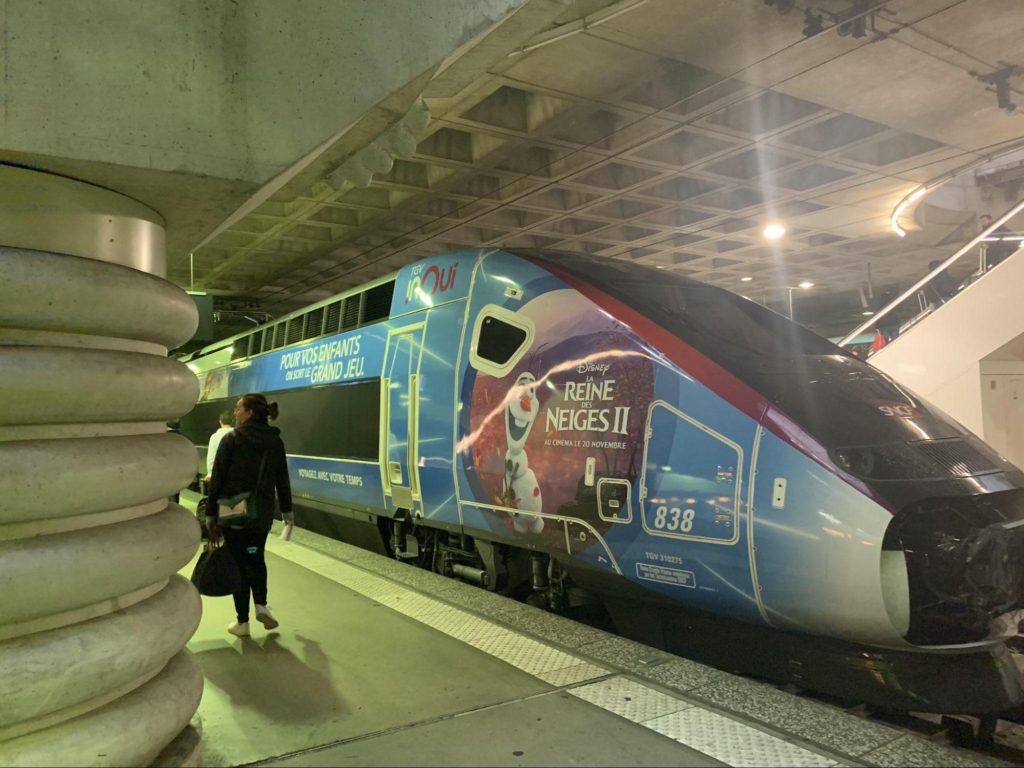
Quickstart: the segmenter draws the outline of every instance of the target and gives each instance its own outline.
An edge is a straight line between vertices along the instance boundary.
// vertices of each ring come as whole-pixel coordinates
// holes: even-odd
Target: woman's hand
[[[211,545],[216,545],[220,543],[221,535],[220,527],[216,521],[207,519],[208,540]]]

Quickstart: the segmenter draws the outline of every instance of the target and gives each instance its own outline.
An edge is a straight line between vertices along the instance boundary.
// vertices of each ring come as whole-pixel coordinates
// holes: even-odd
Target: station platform
[[[188,646],[205,674],[205,692],[193,724],[203,733],[203,765],[528,766],[592,765],[753,766],[960,766],[1007,765],[987,756],[947,746],[841,709],[666,653],[453,580],[297,528],[292,541],[281,541],[277,526],[268,541],[269,605],[281,624],[270,633],[253,621],[253,637],[240,640],[225,631],[234,618],[231,598],[203,598],[204,618]]]

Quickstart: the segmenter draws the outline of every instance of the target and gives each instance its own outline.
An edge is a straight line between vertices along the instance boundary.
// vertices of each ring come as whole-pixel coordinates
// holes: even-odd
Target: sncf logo
[[[910,419],[916,419],[922,417],[920,411],[912,405],[892,401],[876,400],[871,400],[871,404],[875,406],[882,415],[886,416]]]
[[[410,303],[417,296],[424,299],[433,297],[450,289],[455,283],[458,261],[445,270],[436,265],[432,265],[420,274],[414,269],[414,275],[408,284],[405,299],[406,304]]]

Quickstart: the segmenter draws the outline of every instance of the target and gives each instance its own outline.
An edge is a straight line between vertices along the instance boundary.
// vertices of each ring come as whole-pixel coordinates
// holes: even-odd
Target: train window
[[[303,339],[305,316],[299,316],[291,319],[287,323],[286,339],[285,344],[293,344]]]
[[[371,288],[365,292],[365,298],[362,309],[361,324],[367,324],[388,319],[395,285],[395,281],[390,281]]]
[[[313,310],[308,313],[306,317],[306,325],[304,338],[309,339],[315,338],[321,336],[323,332],[324,309],[322,307]]]
[[[477,316],[470,348],[470,359],[473,366],[477,369],[495,376],[502,376],[508,373],[519,361],[532,342],[534,334],[534,328],[531,320],[514,312],[495,305],[487,305]]]
[[[374,379],[357,383],[275,393],[272,398],[279,403],[281,417],[273,423],[280,428],[288,453],[293,454],[374,461],[378,460],[379,445],[380,379]]]
[[[323,330],[324,335],[336,334],[340,328],[341,317],[344,300],[340,300],[331,304],[327,308]]]
[[[344,300],[344,308],[342,314],[342,321],[340,330],[345,331],[357,327],[359,320],[360,305],[362,300],[362,294],[351,296]]]
[[[180,417],[180,428],[181,434],[188,438],[195,446],[204,446],[208,444],[210,436],[219,428],[218,420],[219,414],[225,410],[231,410],[228,400],[199,402],[187,415]]]
[[[266,393],[269,399],[278,403],[281,416],[272,424],[279,427],[288,453],[292,455],[366,461],[377,461],[379,452],[380,379],[372,379],[353,384],[333,385],[319,388]],[[218,413],[231,409],[233,398],[198,403],[181,421],[181,432],[196,445],[205,445],[218,425]]]

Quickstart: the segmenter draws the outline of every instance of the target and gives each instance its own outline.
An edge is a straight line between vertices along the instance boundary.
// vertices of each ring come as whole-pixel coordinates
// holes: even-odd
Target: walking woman
[[[238,563],[242,578],[240,589],[233,596],[238,621],[227,629],[231,634],[241,637],[249,637],[249,607],[250,593],[255,606],[255,617],[268,630],[276,628],[279,624],[267,607],[267,571],[264,554],[265,544],[273,522],[275,493],[286,522],[293,522],[292,501],[284,445],[278,428],[269,426],[268,421],[278,417],[278,403],[269,403],[263,394],[246,394],[237,401],[234,410],[235,430],[223,437],[214,463],[209,488],[207,522],[210,542],[217,543],[223,534],[224,541]],[[221,527],[219,519],[219,501],[247,491],[251,492],[256,501],[259,520],[248,527],[233,527],[228,521]]]

